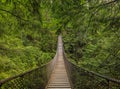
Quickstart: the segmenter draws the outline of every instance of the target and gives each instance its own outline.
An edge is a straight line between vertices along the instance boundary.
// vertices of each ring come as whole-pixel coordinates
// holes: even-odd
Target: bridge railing
[[[53,69],[57,59],[57,55],[58,55],[56,51],[56,54],[53,60],[52,60],[48,63],[42,66],[31,70],[21,74],[5,79],[0,81],[0,89],[44,89],[49,79],[51,73]]]
[[[58,46],[57,47],[56,54],[54,58],[48,63],[36,68],[26,72],[12,77],[2,80],[0,80],[0,89],[43,89],[45,88],[47,84],[51,74],[53,70],[55,65],[58,58]],[[57,45],[59,45],[58,43],[60,42],[58,42]]]
[[[120,80],[115,79],[107,77],[108,76],[104,76],[100,74],[96,73],[92,71],[90,71],[88,70],[75,65],[75,64],[72,63],[68,60],[67,59],[65,55],[65,53],[63,53],[66,67],[67,69],[68,75],[71,82],[72,88],[75,89],[120,89]]]

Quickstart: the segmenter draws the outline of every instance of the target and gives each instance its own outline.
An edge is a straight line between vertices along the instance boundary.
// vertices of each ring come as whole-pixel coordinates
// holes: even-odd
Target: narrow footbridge
[[[58,44],[58,51],[57,49],[58,55],[57,60],[54,68],[52,73],[51,74],[50,79],[47,86],[46,85],[46,89],[61,89],[62,88],[67,89],[71,89],[70,81],[69,80],[66,69],[64,61],[63,52],[63,46],[61,37],[59,37]]]
[[[67,59],[65,55],[63,45],[62,38],[60,35],[58,38],[58,44],[56,54],[54,58],[48,63],[40,67],[38,67],[36,68],[21,74],[5,79],[0,81],[0,89],[120,89],[120,80],[115,79],[111,78],[110,78],[106,76],[101,75],[92,71],[87,70],[78,66],[77,66],[68,60]]]

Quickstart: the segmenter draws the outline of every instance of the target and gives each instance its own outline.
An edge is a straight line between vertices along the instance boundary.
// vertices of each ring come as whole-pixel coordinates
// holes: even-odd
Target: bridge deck
[[[51,75],[50,79],[46,88],[47,89],[71,89],[70,83],[68,78],[65,66],[63,56],[63,55],[62,40],[60,36],[58,42],[59,42],[58,45],[58,57],[57,62],[53,71]]]

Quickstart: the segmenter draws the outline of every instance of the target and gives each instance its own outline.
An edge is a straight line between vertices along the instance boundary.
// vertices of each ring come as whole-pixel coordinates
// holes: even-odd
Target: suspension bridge
[[[61,34],[58,38],[58,42],[56,54],[54,58],[48,63],[40,67],[38,67],[36,68],[21,74],[5,79],[0,81],[0,89],[120,89],[120,80],[115,79],[111,78],[110,78],[106,76],[101,75],[92,71],[90,71],[75,65],[75,64],[72,63],[66,58],[63,46],[62,38]]]

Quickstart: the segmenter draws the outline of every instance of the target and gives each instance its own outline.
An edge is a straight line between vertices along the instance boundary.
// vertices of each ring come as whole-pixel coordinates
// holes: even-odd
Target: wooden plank
[[[59,39],[59,43],[58,47],[59,45],[58,50],[58,55],[59,53],[58,57],[57,62],[54,69],[52,73],[49,81],[47,87],[46,85],[46,89],[71,89],[70,83],[68,78],[66,70],[64,61],[63,56],[63,52],[62,48],[63,50],[62,46],[62,42],[60,37]]]

